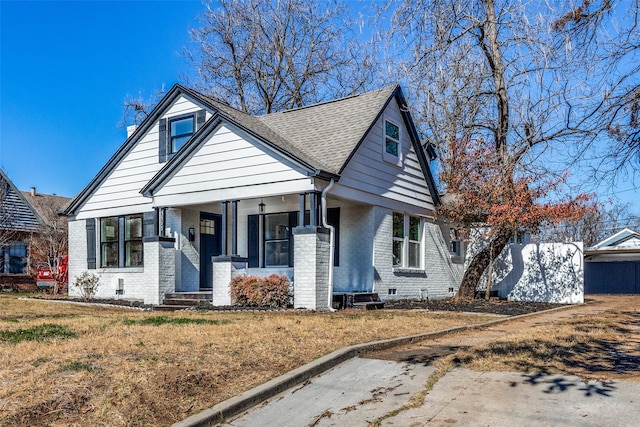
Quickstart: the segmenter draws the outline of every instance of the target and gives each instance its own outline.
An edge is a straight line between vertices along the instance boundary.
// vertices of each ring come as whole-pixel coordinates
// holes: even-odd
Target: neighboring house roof
[[[221,123],[227,122],[237,127],[308,170],[310,176],[339,179],[341,173],[385,108],[394,97],[400,106],[402,116],[409,133],[434,202],[439,204],[439,196],[415,127],[407,108],[401,89],[397,85],[374,91],[278,113],[255,117],[238,110],[224,103],[201,94],[192,89],[176,84],[172,88],[87,187],[78,194],[64,212],[68,215],[73,215],[107,177],[133,146],[157,121],[169,105],[180,96],[184,96],[191,101],[210,112],[212,116],[192,137],[190,141],[176,153],[141,191],[143,195],[150,196],[174,173],[200,143]]]
[[[630,229],[626,228],[607,238],[588,249],[591,251],[621,249],[636,249],[640,250],[640,234]]]
[[[49,225],[53,225],[52,222],[58,218],[58,212],[62,211],[68,204],[71,200],[71,198],[61,196],[36,193],[34,188],[31,192],[22,191],[22,194],[25,199],[35,210],[43,221]]]
[[[37,232],[42,222],[42,218],[19,191],[5,173],[0,168],[0,184],[3,188],[0,194],[3,198],[1,205],[0,216],[0,229],[4,230],[26,232]]]

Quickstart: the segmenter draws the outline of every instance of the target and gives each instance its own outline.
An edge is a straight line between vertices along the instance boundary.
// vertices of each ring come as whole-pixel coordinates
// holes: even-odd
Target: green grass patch
[[[54,324],[43,324],[28,328],[15,330],[16,331],[0,331],[0,341],[3,341],[13,343],[18,343],[24,341],[41,341],[58,338],[63,339],[76,337],[77,334],[65,326]]]
[[[90,364],[78,361],[73,361],[68,363],[60,366],[60,371],[75,371],[77,372],[82,371],[95,372],[100,370],[100,369]]]
[[[138,320],[132,319],[126,319],[122,321],[126,325],[149,325],[153,326],[170,325],[202,324],[207,325],[216,325],[230,323],[228,320],[222,321],[215,319],[191,318],[160,316],[154,316]]]

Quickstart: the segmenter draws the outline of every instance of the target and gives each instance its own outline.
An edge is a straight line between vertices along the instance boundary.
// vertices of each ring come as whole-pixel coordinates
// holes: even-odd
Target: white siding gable
[[[434,204],[425,178],[405,125],[397,102],[394,98],[366,136],[364,140],[343,171],[341,178],[333,193],[371,204],[375,204],[397,210],[401,205],[410,205],[421,209],[434,210]],[[399,161],[389,161],[388,156],[383,156],[384,150],[384,125],[386,119],[400,127],[400,144]]]
[[[156,122],[138,141],[115,167],[104,181],[88,199],[77,215],[78,219],[138,213],[152,210],[152,200],[143,196],[140,191],[166,163],[159,163],[159,147],[158,122]],[[179,97],[167,110],[162,119],[198,111],[200,107],[183,97]],[[206,118],[211,117],[208,112]]]
[[[223,124],[218,127],[184,163],[181,168],[154,193],[154,205],[191,204],[236,198],[266,197],[271,195],[313,190],[312,180],[302,168],[297,166],[269,148],[247,136],[230,124]]]

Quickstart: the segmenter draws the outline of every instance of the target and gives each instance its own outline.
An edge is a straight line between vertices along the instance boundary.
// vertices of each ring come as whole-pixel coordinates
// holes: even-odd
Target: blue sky
[[[205,9],[200,1],[45,1],[41,2],[0,0],[0,165],[19,189],[27,190],[34,185],[39,192],[73,197],[90,181],[126,138],[126,130],[117,126],[122,119],[123,101],[127,94],[136,95],[141,91],[147,97],[163,86],[170,88],[189,67],[180,52],[189,43],[188,29],[197,26],[196,17]]]
[[[170,88],[190,67],[180,53],[189,42],[188,29],[197,26],[196,18],[205,9],[200,0],[170,1],[0,1],[0,165],[20,190],[27,190],[34,185],[39,192],[73,197],[89,182],[124,141],[127,132],[118,126],[122,119],[123,101],[127,95],[136,95],[140,92],[146,98],[162,87]],[[597,189],[601,200],[617,196],[621,202],[631,202],[633,211],[640,213],[640,197],[629,180],[619,182],[615,189],[605,186]]]

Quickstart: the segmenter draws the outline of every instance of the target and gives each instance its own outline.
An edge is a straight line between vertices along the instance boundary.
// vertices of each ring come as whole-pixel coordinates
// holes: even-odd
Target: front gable
[[[233,124],[216,116],[202,130],[188,148],[156,175],[143,190],[144,196],[153,197],[153,206],[165,206],[175,204],[193,204],[237,198],[259,197],[292,192],[313,190],[313,183],[310,177],[314,171],[286,157],[277,151],[248,134]]]
[[[400,105],[401,97],[393,96],[378,116],[359,145],[343,168],[339,184],[334,192],[369,203],[397,209],[403,204],[415,206],[430,211],[436,210],[434,200],[430,172],[410,118]]]
[[[152,210],[151,200],[140,194],[141,189],[154,177],[172,155],[165,147],[163,156],[162,145],[166,146],[171,137],[161,126],[174,117],[183,117],[193,115],[195,124],[197,115],[201,116],[199,126],[212,115],[212,111],[187,93],[183,93],[176,85],[165,97],[109,161],[92,182],[74,199],[65,212],[71,215],[75,214],[78,219],[145,212]]]

